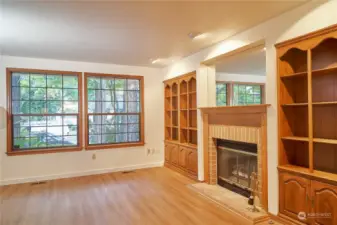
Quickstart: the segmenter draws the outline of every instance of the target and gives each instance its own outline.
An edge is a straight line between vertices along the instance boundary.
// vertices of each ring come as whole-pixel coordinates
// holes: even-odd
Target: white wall
[[[232,74],[220,72],[217,72],[216,75],[216,81],[220,81],[235,82],[239,82],[258,83],[266,83],[266,76],[264,75],[259,75],[241,74]]]
[[[277,165],[278,161],[277,146],[277,115],[276,106],[277,102],[276,69],[276,51],[274,45],[279,42],[320,29],[333,24],[337,23],[337,0],[329,1],[320,0],[316,1],[311,1],[291,11],[289,11],[281,15],[221,42],[215,45],[183,59],[164,69],[165,79],[170,78],[192,71],[197,70],[197,77],[207,76],[207,68],[200,67],[200,62],[249,44],[265,39],[266,53],[266,102],[272,105],[268,109],[267,123],[268,123],[268,183],[268,201],[269,211],[274,214],[278,214],[278,182]],[[211,82],[201,89],[198,89],[198,106],[204,106],[209,104],[200,97],[207,95],[209,91],[215,87]],[[201,147],[202,145],[200,140],[198,149],[199,153],[199,163],[203,162],[203,155]],[[199,164],[199,179],[203,179],[203,167]],[[202,126],[200,117],[198,127]]]
[[[164,124],[163,119],[164,112],[162,76],[161,70],[152,68],[125,66],[119,65],[77,62],[27,58],[3,56],[0,65],[0,106],[6,106],[6,67],[28,68],[88,72],[119,74],[138,75],[144,76],[145,120],[145,139],[146,145],[141,147],[124,148],[107,150],[87,151],[20,156],[8,156],[5,154],[6,148],[6,141],[5,132],[0,131],[0,150],[2,158],[1,166],[2,172],[2,184],[30,181],[36,179],[53,178],[73,176],[85,174],[90,174],[129,168],[137,168],[157,166],[162,165],[164,157],[163,152],[163,129]],[[158,153],[147,156],[146,148],[156,149]],[[92,159],[92,153],[96,153],[96,160]]]

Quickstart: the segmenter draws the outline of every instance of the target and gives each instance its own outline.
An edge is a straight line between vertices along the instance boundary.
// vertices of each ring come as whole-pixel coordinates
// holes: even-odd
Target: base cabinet
[[[299,213],[303,212],[307,214],[309,211],[308,199],[310,182],[307,179],[286,173],[281,173],[279,179],[279,189],[280,197],[279,204],[280,210],[279,208],[280,213],[289,217],[293,219],[298,220]],[[300,221],[309,224],[309,222],[305,219]]]
[[[325,225],[336,225],[337,223],[337,187],[332,185],[323,183],[316,181],[312,181],[311,184],[311,196],[313,205],[312,206],[313,211],[312,212],[314,213],[313,224],[318,225],[324,224]]]
[[[280,172],[279,177],[279,212],[281,216],[295,220],[303,224],[324,225],[337,225],[337,186],[310,179],[310,178],[301,177],[300,175],[292,174],[284,172]]]
[[[197,148],[189,147],[188,147],[184,145],[176,144],[167,142],[166,144],[165,142],[165,165],[177,171],[194,179],[197,179],[198,169],[198,165]]]

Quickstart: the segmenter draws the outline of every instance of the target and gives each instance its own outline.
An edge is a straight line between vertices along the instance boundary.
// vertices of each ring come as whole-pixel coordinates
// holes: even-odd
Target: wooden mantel
[[[221,130],[231,128],[246,131],[253,130],[257,132],[256,139],[259,146],[259,151],[261,174],[261,191],[262,195],[261,202],[262,207],[267,211],[268,199],[268,194],[267,161],[267,109],[271,104],[262,104],[258,105],[238,106],[205,107],[198,108],[201,110],[203,123],[203,141],[204,163],[204,171],[205,183],[214,184],[214,172],[215,166],[213,162],[216,158],[214,143],[215,138],[228,139],[225,137],[218,137],[216,133],[226,133],[224,132],[214,132],[214,128],[218,129],[220,127]],[[236,136],[242,136],[244,133]],[[255,135],[247,135],[251,137]],[[235,138],[230,140],[236,140]]]

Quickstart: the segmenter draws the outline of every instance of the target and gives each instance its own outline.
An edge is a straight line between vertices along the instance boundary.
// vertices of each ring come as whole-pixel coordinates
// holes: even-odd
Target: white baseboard
[[[164,164],[164,162],[156,162],[154,163],[144,164],[140,164],[122,167],[112,168],[100,169],[85,171],[68,173],[60,174],[56,174],[45,176],[37,176],[35,177],[21,178],[4,180],[0,181],[0,186],[15,184],[26,183],[37,182],[51,180],[59,179],[64,178],[68,178],[84,176],[100,174],[116,172],[134,170],[148,168],[158,167],[162,167]]]

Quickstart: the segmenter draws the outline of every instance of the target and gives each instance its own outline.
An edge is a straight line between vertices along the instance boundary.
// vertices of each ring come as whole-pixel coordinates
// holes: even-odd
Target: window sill
[[[82,151],[83,148],[81,147],[70,147],[66,148],[62,148],[48,149],[28,150],[24,150],[20,151],[16,150],[17,151],[12,151],[5,153],[9,156],[26,155],[44,154],[52,153],[69,152]]]
[[[143,142],[139,142],[135,143],[128,143],[118,144],[102,145],[90,145],[89,147],[89,145],[85,147],[85,149],[90,151],[91,150],[109,149],[118,148],[135,147],[138,146],[143,146],[146,144]]]

